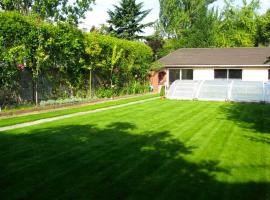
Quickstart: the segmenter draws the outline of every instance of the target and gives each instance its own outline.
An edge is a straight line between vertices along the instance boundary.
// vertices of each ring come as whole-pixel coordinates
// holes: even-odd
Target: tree
[[[118,70],[117,69],[115,70],[116,65],[118,64],[123,54],[123,49],[118,50],[118,48],[116,44],[113,48],[112,57],[111,55],[110,71],[110,85],[112,89],[113,87],[114,81],[113,83],[114,77],[114,72]]]
[[[259,17],[258,22],[257,38],[257,43],[258,45],[269,46],[270,44],[270,8],[263,16]]]
[[[257,22],[257,14],[256,12],[259,7],[259,0],[253,0],[248,4],[246,0],[242,0],[243,6],[239,8],[233,5],[231,1],[226,0],[225,2],[226,4],[221,15],[221,19],[218,25],[216,33],[217,33],[216,38],[216,47],[249,47],[256,46]]]
[[[180,42],[180,46],[182,47],[189,48],[206,48],[215,47],[216,41],[215,42],[216,36],[216,30],[218,22],[218,18],[219,18],[217,10],[214,8],[210,9],[212,10],[206,10],[202,9],[199,13],[197,13],[200,20],[195,20],[192,26],[192,27],[187,30],[185,35],[182,38]]]
[[[143,38],[139,34],[143,33],[143,29],[152,25],[153,23],[142,24],[142,20],[152,11],[150,10],[142,10],[143,6],[143,3],[136,3],[136,0],[121,0],[119,6],[115,5],[114,6],[115,9],[113,11],[111,10],[108,11],[109,17],[110,19],[107,21],[109,25],[108,30],[109,33],[114,36],[125,39],[132,40]]]
[[[97,36],[98,38],[98,32],[93,31],[91,35],[85,35],[85,41],[84,39],[85,45],[85,51],[84,58],[81,59],[81,63],[83,64],[83,68],[87,69],[89,72],[89,96],[92,97],[92,73],[95,68],[102,66],[102,61],[100,60],[101,56],[102,49],[99,44],[98,41]]]
[[[187,33],[192,27],[193,29],[194,24],[200,22],[204,16],[202,14],[206,16],[208,8],[208,5],[214,2],[216,0],[159,0],[160,2],[160,22],[162,25],[169,38],[176,38],[180,39],[189,33]]]
[[[156,60],[162,57],[159,55],[159,51],[162,49],[165,42],[162,36],[157,32],[154,33],[154,34],[147,37],[146,38],[146,44],[150,47],[152,48],[154,56],[153,60]]]
[[[80,18],[85,18],[85,12],[89,11],[91,4],[96,0],[77,0],[70,4],[69,0],[49,0],[51,1],[45,0],[0,0],[0,9],[10,11],[18,11],[23,14],[28,14],[32,13],[36,14],[43,19],[47,19],[57,21],[68,21],[73,23],[78,24]]]
[[[164,44],[162,49],[158,50],[158,55],[163,56],[179,48],[196,48],[215,47],[215,27],[217,23],[218,19],[218,13],[216,8],[209,9],[208,6],[216,0],[160,0],[160,19],[158,29],[167,39]]]

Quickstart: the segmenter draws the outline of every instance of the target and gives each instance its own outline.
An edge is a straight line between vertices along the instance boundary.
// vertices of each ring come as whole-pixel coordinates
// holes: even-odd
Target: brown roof
[[[182,48],[184,49],[179,49],[164,57],[159,60],[163,65],[168,66],[178,66],[197,65],[195,66],[204,65],[218,65],[216,66],[225,65],[229,65],[233,66],[238,65],[259,65],[257,66],[269,65],[270,63],[265,64],[267,60],[270,55],[270,48]]]

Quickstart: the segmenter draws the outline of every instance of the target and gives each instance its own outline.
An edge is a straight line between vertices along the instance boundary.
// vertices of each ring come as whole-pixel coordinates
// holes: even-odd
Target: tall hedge
[[[141,42],[137,42],[120,39],[113,37],[97,34],[99,33],[86,33],[86,40],[90,41],[90,45],[97,42],[101,50],[99,61],[95,71],[102,72],[108,79],[112,78],[115,79],[114,82],[115,85],[119,84],[119,86],[124,86],[122,85],[136,80],[141,81],[145,81],[149,70],[152,59],[152,51],[150,47]],[[115,50],[116,54],[122,52],[119,59],[113,70],[113,77],[108,77],[110,75],[109,71],[111,70],[112,58]]]
[[[35,16],[24,16],[15,12],[6,12],[0,11],[0,83],[1,87],[0,98],[0,104],[12,100],[16,102],[23,100],[21,96],[23,86],[20,80],[23,73],[27,70],[31,75],[31,82],[33,93],[33,100],[37,101],[42,99],[57,98],[64,96],[68,97],[76,95],[81,96],[86,95],[85,91],[89,89],[89,69],[93,69],[95,81],[99,83],[96,87],[120,89],[134,83],[145,83],[147,75],[152,59],[152,51],[148,46],[141,42],[133,42],[99,34],[100,33],[84,33],[77,28],[67,23],[59,23],[53,24],[43,21]],[[50,89],[44,93],[44,84],[50,85]]]

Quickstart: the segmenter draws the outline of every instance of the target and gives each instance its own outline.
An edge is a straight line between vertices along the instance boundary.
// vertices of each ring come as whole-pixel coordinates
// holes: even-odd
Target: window
[[[229,79],[242,79],[242,69],[229,69]]]
[[[180,79],[180,69],[170,69],[169,72],[169,83],[170,85],[175,81]]]
[[[174,81],[179,80],[193,80],[193,69],[169,69],[169,84],[171,85]]]
[[[214,71],[214,75],[215,79],[242,79],[242,69],[215,69]]]
[[[227,79],[228,76],[227,75],[228,72],[227,69],[215,69],[214,71],[214,75],[215,79]]]
[[[182,80],[193,80],[193,69],[182,69],[182,73],[181,76]]]

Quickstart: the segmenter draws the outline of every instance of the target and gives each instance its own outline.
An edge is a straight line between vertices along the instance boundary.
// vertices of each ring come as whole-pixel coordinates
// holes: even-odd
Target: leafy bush
[[[160,96],[163,97],[166,95],[165,92],[165,86],[162,86],[160,92]]]
[[[118,96],[116,91],[112,89],[108,88],[99,88],[96,92],[96,97],[99,98],[110,98],[114,96]]]

